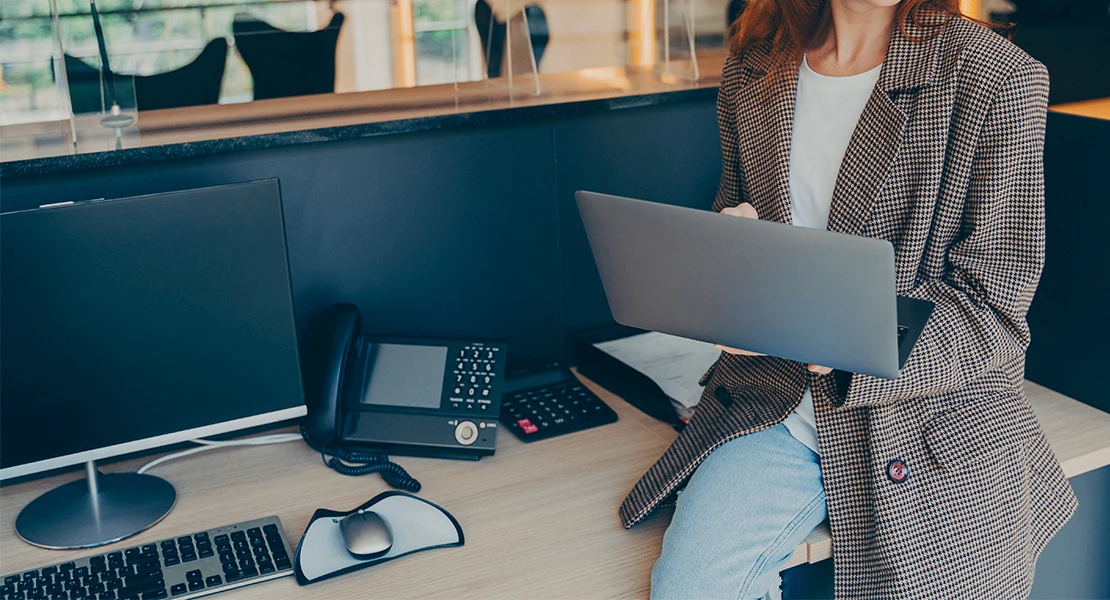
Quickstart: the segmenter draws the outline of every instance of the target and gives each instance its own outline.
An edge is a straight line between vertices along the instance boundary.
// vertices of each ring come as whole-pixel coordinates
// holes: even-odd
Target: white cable
[[[301,434],[288,433],[286,434],[274,434],[238,440],[218,441],[200,439],[190,440],[191,443],[199,444],[199,446],[164,456],[146,463],[137,470],[136,474],[141,474],[158,465],[178,458],[206,451],[235,446],[252,446],[282,443],[301,440]]]
[[[297,433],[285,433],[283,434],[274,434],[249,438],[245,438],[240,440],[218,441],[214,440],[198,439],[191,440],[192,443],[208,446],[216,446],[261,445],[294,441],[302,439],[301,435]]]

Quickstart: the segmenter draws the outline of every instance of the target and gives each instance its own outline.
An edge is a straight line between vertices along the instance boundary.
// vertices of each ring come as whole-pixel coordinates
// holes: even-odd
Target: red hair
[[[766,42],[771,42],[771,56],[800,58],[805,50],[824,36],[831,25],[831,17],[828,0],[748,0],[745,9],[729,30],[730,48],[733,52],[742,52]],[[897,5],[895,21],[902,35],[913,40],[906,27],[911,22],[917,30],[935,29],[951,18],[969,18],[961,13],[958,0],[903,0]]]

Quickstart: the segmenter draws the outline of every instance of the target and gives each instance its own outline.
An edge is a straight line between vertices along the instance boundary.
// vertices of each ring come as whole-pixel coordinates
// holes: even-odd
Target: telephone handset
[[[345,364],[361,328],[361,317],[356,306],[348,304],[337,304],[328,308],[307,334],[304,351],[304,381],[308,411],[304,424],[307,435],[314,443],[324,446],[334,446],[338,441],[338,407]]]
[[[335,451],[370,452],[476,460],[495,451],[502,383],[508,346],[501,342],[408,338],[386,338],[363,334],[358,309],[351,304],[338,304],[328,308],[318,322],[308,329],[303,352],[304,377],[308,415],[304,423],[305,438],[314,447],[332,449],[331,456],[341,458]]]

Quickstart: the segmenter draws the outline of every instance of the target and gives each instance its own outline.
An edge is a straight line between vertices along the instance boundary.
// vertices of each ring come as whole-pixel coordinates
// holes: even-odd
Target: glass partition
[[[663,77],[665,82],[680,80],[697,81],[699,77],[695,46],[695,29],[693,0],[663,0],[655,5],[655,22],[660,40],[655,46],[657,55],[656,62],[656,72]]]
[[[110,114],[114,105],[137,120],[144,111],[251,102],[325,93],[337,94],[443,85],[509,89],[529,95],[540,94],[548,75],[585,71],[595,81],[629,68],[646,68],[664,80],[698,80],[697,51],[723,46],[729,0],[94,0],[103,35],[98,37],[89,0],[0,0],[0,125],[69,122],[71,130],[79,129],[73,115]]]
[[[474,18],[483,55],[483,72],[488,81],[507,86],[511,89],[537,95],[541,90],[538,74],[538,61],[542,56],[549,40],[546,15],[541,6],[535,4],[525,5],[523,0],[477,0],[474,7]]]

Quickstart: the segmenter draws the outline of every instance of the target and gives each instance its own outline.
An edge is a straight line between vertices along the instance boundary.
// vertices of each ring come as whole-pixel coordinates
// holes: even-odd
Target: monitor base
[[[34,500],[21,511],[16,522],[16,531],[20,538],[33,545],[51,549],[72,549],[93,547],[108,544],[136,534],[155,524],[169,513],[176,501],[176,491],[170,483],[156,476],[133,473],[100,474],[92,461],[86,463],[86,478],[70,482],[45,493]]]

